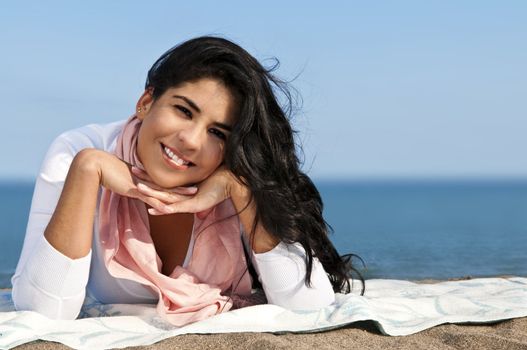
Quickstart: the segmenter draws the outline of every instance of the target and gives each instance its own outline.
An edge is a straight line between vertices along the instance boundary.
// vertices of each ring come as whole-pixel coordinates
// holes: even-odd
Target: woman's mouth
[[[163,153],[168,161],[170,165],[178,167],[175,169],[185,169],[190,166],[193,166],[194,164],[179,157],[169,148],[161,143],[161,146]]]

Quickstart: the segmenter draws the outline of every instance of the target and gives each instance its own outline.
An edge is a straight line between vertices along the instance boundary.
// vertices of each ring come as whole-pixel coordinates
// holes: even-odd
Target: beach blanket
[[[443,323],[484,323],[527,316],[527,277],[506,278],[487,278],[426,284],[397,280],[367,280],[365,297],[354,293],[345,295],[337,294],[336,303],[323,309],[314,311],[292,311],[273,305],[258,305],[228,312],[179,328],[170,325],[158,316],[154,305],[126,305],[122,304],[104,305],[87,298],[79,319],[72,321],[54,321],[34,312],[15,312],[9,290],[0,291],[0,349],[7,349],[38,339],[59,342],[76,349],[103,349],[152,344],[169,337],[191,333],[268,332],[280,333],[291,332],[314,332],[338,328],[357,321],[372,320],[383,334],[394,336],[409,335]]]

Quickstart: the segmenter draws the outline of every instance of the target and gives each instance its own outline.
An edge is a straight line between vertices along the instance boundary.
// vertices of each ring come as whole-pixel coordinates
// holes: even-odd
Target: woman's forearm
[[[252,248],[254,252],[254,262],[258,269],[260,280],[269,302],[290,309],[316,309],[324,307],[334,302],[335,298],[332,286],[322,265],[318,259],[314,258],[309,288],[305,283],[306,272],[304,268],[306,256],[304,248],[298,243],[277,246],[280,242],[277,238],[268,232],[262,225],[258,223],[252,243]],[[256,210],[255,202],[253,201],[243,210],[250,198],[250,193],[248,189],[235,181],[230,192],[232,200],[241,220],[245,232],[250,233],[253,226]]]
[[[254,200],[250,201],[251,197],[250,190],[245,186],[239,183],[234,179],[232,183],[230,191],[231,199],[239,215],[240,220],[247,235],[251,235],[253,229],[256,212],[256,205]],[[254,233],[254,238],[249,236],[249,242],[251,242],[253,251],[258,254],[266,252],[274,248],[279,242],[279,240],[265,229],[261,223],[258,223]]]
[[[59,200],[55,210],[45,231],[44,235],[48,242],[56,249],[66,256],[73,259],[84,257],[89,253],[92,244],[93,226],[94,216],[100,182],[100,177],[96,161],[97,153],[93,150],[87,149],[78,153],[75,157],[71,165]]]

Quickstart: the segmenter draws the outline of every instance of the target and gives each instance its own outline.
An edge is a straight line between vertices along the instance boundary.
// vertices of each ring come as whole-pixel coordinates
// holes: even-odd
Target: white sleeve
[[[51,318],[60,319],[73,319],[77,317],[85,296],[85,288],[88,280],[91,254],[79,259],[71,259],[53,248],[44,237],[44,232],[54,211],[62,191],[63,185],[71,163],[76,153],[80,150],[70,138],[74,133],[60,135],[52,144],[48,151],[36,181],[22,252],[12,282],[13,287],[12,292],[13,301],[17,310],[29,310],[36,311]]]
[[[304,261],[305,255],[305,249],[298,243],[292,244],[288,244],[281,242],[274,248],[268,252],[257,254],[253,254],[257,272],[269,303],[281,306],[285,308],[294,310],[307,309],[317,309],[322,308],[331,304],[335,301],[335,295],[332,286],[326,273],[321,263],[317,258],[313,258],[313,267],[311,275],[311,287],[305,285],[306,265]]]

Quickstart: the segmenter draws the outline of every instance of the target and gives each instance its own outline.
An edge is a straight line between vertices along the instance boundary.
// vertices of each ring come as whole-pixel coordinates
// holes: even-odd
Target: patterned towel
[[[516,277],[512,278],[486,278],[462,281],[452,281],[433,284],[421,284],[397,280],[367,280],[366,296],[337,294],[336,304],[317,311],[290,311],[274,305],[259,305],[231,311],[208,319],[179,328],[169,325],[158,316],[154,305],[126,305],[122,304],[104,305],[87,298],[80,319],[73,321],[52,321],[34,312],[15,312],[9,290],[0,291],[0,349],[7,349],[38,339],[59,342],[76,349],[103,349],[152,344],[168,337],[190,333],[267,332],[311,332],[337,328],[356,321],[373,320],[384,334],[395,336],[412,334],[443,323],[482,323],[527,316],[527,278]]]

